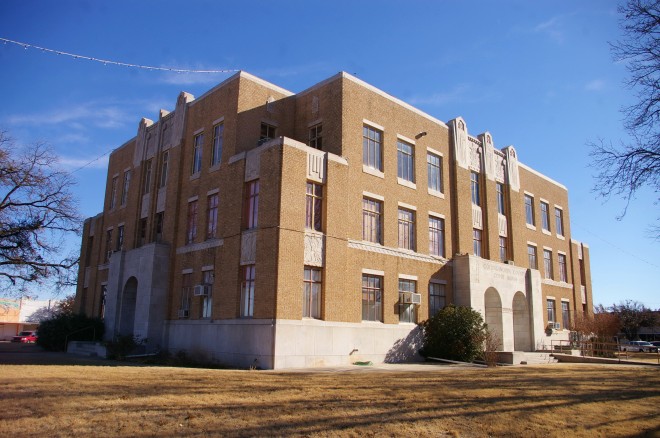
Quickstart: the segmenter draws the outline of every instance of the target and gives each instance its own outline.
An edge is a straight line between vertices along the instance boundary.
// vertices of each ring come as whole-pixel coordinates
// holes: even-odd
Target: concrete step
[[[67,347],[67,353],[79,355],[83,356],[102,357],[106,357],[106,348],[102,344],[98,342],[80,341],[70,341]]]
[[[538,364],[551,364],[558,363],[557,359],[553,357],[551,353],[543,352],[525,352],[525,364],[531,365]]]

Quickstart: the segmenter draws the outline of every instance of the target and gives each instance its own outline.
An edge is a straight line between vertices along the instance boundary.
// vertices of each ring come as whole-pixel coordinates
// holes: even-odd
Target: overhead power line
[[[159,67],[121,62],[82,55],[46,48],[30,44],[16,41],[4,38],[0,38],[1,42],[17,45],[26,49],[31,48],[47,52],[70,57],[77,59],[82,59],[97,62],[106,65],[115,65],[125,67],[136,68],[155,71],[165,71],[179,73],[231,73],[240,71],[235,69],[201,70],[189,69],[184,69],[169,67]]]

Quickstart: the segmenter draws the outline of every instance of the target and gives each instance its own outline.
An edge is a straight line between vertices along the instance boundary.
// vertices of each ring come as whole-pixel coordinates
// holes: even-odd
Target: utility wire
[[[4,42],[4,44],[10,43],[24,48],[25,49],[32,48],[46,52],[53,53],[60,55],[71,57],[75,59],[81,59],[88,60],[104,64],[105,65],[115,65],[124,67],[144,69],[154,71],[166,71],[178,73],[231,73],[240,71],[235,69],[203,70],[182,69],[169,67],[159,67],[128,63],[75,54],[57,50],[42,47],[26,43],[16,41],[4,38],[0,38],[0,41]]]

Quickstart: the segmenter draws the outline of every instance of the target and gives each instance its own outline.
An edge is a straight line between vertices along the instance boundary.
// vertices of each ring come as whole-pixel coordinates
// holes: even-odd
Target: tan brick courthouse
[[[567,188],[523,164],[525,149],[497,148],[492,133],[471,134],[463,118],[443,122],[344,72],[295,94],[241,71],[196,99],[182,92],[172,113],[162,110],[157,121],[141,120],[136,135],[110,155],[103,212],[85,222],[76,302],[82,312],[105,319],[107,336],[134,335],[146,340],[147,350],[181,351],[228,364],[274,368],[343,364],[361,360],[401,360],[413,357],[419,345],[419,323],[449,303],[473,307],[483,314],[488,325],[501,339],[501,351],[534,351],[556,339],[568,339],[571,320],[592,309],[588,246],[572,239]]]

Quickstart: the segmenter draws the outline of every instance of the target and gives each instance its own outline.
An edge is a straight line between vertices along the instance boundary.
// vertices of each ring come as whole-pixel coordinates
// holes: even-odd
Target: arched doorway
[[[530,324],[529,311],[526,298],[522,292],[519,291],[515,293],[512,304],[513,312],[514,351],[532,351],[530,331]]]
[[[134,332],[134,326],[138,283],[136,277],[130,277],[125,284],[122,294],[119,322],[119,326],[118,333],[121,335],[133,336]]]
[[[504,339],[502,313],[502,303],[499,292],[494,287],[489,287],[485,293],[485,319],[489,329],[498,339],[498,350],[503,350],[503,341]]]

